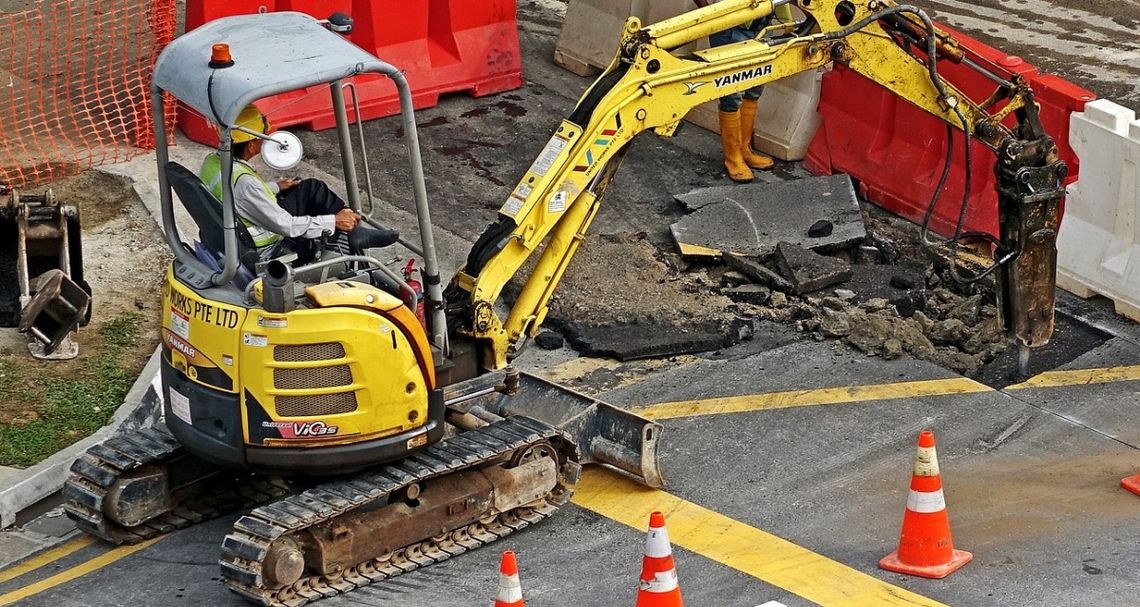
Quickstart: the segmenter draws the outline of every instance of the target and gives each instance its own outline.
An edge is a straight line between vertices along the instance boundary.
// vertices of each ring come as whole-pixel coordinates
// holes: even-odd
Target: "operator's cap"
[[[268,120],[255,105],[249,104],[239,114],[234,126],[239,126],[264,134],[268,134],[270,130],[271,126]],[[256,138],[254,136],[239,130],[234,130],[231,132],[232,142],[235,144],[247,142]],[[219,126],[219,136],[222,130]]]

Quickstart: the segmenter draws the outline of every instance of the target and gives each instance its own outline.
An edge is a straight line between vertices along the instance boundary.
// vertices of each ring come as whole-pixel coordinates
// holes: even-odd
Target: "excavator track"
[[[232,590],[250,600],[265,606],[297,607],[318,599],[334,596],[426,566],[479,547],[546,518],[569,500],[580,473],[577,446],[560,430],[531,418],[516,416],[459,434],[393,463],[342,480],[326,483],[254,510],[236,522],[232,533],[225,538],[220,562],[223,579]],[[381,509],[393,498],[424,481],[440,482],[449,475],[484,470],[544,447],[548,447],[557,467],[557,482],[546,495],[503,512],[494,512],[456,528],[442,530],[432,537],[413,542],[337,571],[314,575],[306,563],[304,573],[292,584],[273,584],[271,571],[280,565],[271,546],[322,526],[336,530],[337,517]]]
[[[90,448],[72,464],[70,476],[64,487],[65,511],[80,530],[115,544],[134,544],[209,519],[271,501],[295,491],[279,477],[261,476],[219,469],[196,480],[194,484],[209,483],[209,488],[183,488],[184,499],[180,499],[168,510],[135,525],[123,525],[106,515],[116,481],[135,473],[181,461],[188,462],[192,457],[162,423],[153,427],[113,437]],[[190,463],[205,467],[210,465],[196,460]]]

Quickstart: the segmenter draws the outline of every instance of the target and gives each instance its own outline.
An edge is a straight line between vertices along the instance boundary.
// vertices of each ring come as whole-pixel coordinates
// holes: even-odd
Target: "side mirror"
[[[263,162],[269,167],[276,170],[285,171],[295,168],[300,162],[303,156],[303,147],[299,137],[287,131],[277,131],[264,140],[260,154]]]

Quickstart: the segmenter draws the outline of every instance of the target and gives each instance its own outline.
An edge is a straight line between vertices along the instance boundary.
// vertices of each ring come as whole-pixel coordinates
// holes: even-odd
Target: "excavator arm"
[[[1052,332],[1055,237],[1064,171],[1052,140],[1042,130],[1030,88],[1019,79],[1008,80],[970,62],[996,82],[993,95],[978,104],[938,75],[936,58],[969,62],[951,37],[935,28],[920,9],[879,0],[857,5],[847,0],[726,0],[644,28],[636,18],[628,19],[616,57],[554,133],[501,208],[498,220],[486,228],[448,289],[447,300],[456,331],[479,342],[483,368],[502,369],[516,354],[521,341],[536,334],[548,311],[547,304],[598,209],[599,202],[632,138],[648,129],[666,137],[674,134],[686,112],[703,103],[837,61],[856,71],[996,151],[1001,227],[1000,239],[993,240],[996,261],[986,273],[997,271],[1006,328],[1027,346],[1045,344]],[[768,26],[756,39],[685,54],[676,49],[718,31],[770,16],[782,4],[793,4],[807,17],[803,22]],[[494,303],[531,254],[542,252],[505,321],[498,315]],[[1012,113],[1017,126],[1004,123]]]

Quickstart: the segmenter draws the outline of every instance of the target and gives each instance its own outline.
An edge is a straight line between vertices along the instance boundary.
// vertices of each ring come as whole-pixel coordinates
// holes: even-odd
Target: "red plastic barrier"
[[[838,65],[823,77],[819,111],[823,121],[809,147],[804,167],[816,174],[848,173],[859,182],[860,193],[872,202],[914,222],[921,222],[944,166],[946,146],[945,123],[853,71]],[[1060,156],[1070,168],[1065,184],[1076,181],[1079,170],[1077,157],[1069,145],[1069,116],[1095,98],[1091,92],[1055,76],[1039,74],[1036,67],[939,24],[956,37],[972,59],[1006,76],[1017,74],[1028,79],[1036,95],[1044,128],[1056,140]],[[994,153],[986,146],[972,139],[972,182],[964,230],[998,233],[997,196],[994,187]],[[930,224],[933,230],[946,236],[954,233],[964,189],[965,160],[963,135],[955,130],[953,167]],[[994,89],[996,84],[966,66],[940,60],[939,73],[977,103],[983,102]],[[1004,123],[1012,127],[1016,123],[1012,114]]]
[[[219,17],[268,11],[298,11],[323,19],[338,11],[352,16],[356,24],[349,40],[403,71],[411,87],[416,109],[437,105],[441,93],[466,92],[478,97],[517,88],[522,85],[521,61],[514,0],[276,0],[186,0],[186,26],[188,30]],[[328,89],[322,86],[267,98],[257,103],[276,129],[298,125],[315,131],[335,126]],[[399,113],[397,90],[387,78],[369,75],[352,79],[357,88],[362,118],[366,120]],[[211,145],[218,143],[215,129],[207,119],[180,107],[178,124],[192,140]],[[351,103],[347,90],[345,100]]]

